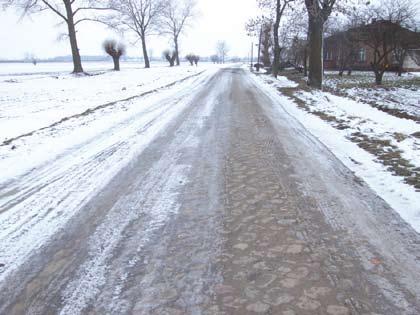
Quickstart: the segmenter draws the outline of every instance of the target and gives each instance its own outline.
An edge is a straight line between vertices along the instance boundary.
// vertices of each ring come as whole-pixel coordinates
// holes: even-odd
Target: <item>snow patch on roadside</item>
[[[276,78],[272,77],[271,76],[269,80],[272,85],[277,88],[291,88],[296,87],[299,85],[295,82],[294,82],[283,76],[279,76]]]
[[[300,91],[294,94],[299,98],[305,101],[306,105],[316,111],[321,111],[346,122],[350,127],[339,131],[339,132],[348,136],[355,132],[359,132],[370,137],[390,141],[392,145],[400,150],[401,156],[405,158],[416,167],[420,167],[420,140],[411,135],[420,131],[420,125],[411,120],[399,118],[391,115],[372,107],[367,104],[355,101],[351,99],[334,95],[330,93],[317,91],[309,92]],[[397,141],[394,134],[404,135],[404,139]]]

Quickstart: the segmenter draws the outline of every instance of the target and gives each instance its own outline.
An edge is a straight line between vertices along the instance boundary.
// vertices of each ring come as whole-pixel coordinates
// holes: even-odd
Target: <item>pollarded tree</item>
[[[191,66],[195,65],[194,64],[194,56],[195,58],[194,54],[189,54],[184,58],[188,59],[186,60],[189,61]]]
[[[192,54],[189,54],[185,57],[190,63],[192,67],[194,64],[197,66],[200,59],[200,57],[198,55],[194,54],[190,53]]]
[[[164,9],[162,10],[163,17],[161,21],[161,33],[170,35],[172,39],[173,43],[174,50],[176,55],[176,64],[180,66],[179,49],[179,40],[181,35],[190,24],[195,16],[197,15],[196,8],[196,0],[166,0]]]
[[[116,71],[120,71],[120,57],[125,54],[126,50],[125,45],[120,43],[116,43],[118,42],[114,40],[106,40],[103,44],[104,49],[106,53],[112,57],[114,64],[114,70]]]
[[[123,31],[126,30],[132,31],[140,39],[142,46],[142,53],[144,58],[145,68],[150,68],[150,62],[147,47],[147,37],[157,31],[159,23],[165,4],[164,0],[110,0],[110,7],[114,9],[114,14],[110,15],[105,21],[106,24]]]
[[[76,35],[77,31],[76,28],[78,24],[84,21],[96,20],[85,13],[91,11],[98,11],[107,10],[110,8],[102,2],[93,0],[0,0],[0,3],[6,8],[13,6],[22,10],[24,15],[31,14],[48,10],[54,13],[65,22],[68,32],[68,36],[70,43],[74,68],[73,73],[82,73],[83,69]]]
[[[212,61],[215,65],[216,64],[220,62],[220,59],[218,55],[217,54],[213,54],[215,55],[210,56],[211,63]]]
[[[173,67],[175,65],[176,57],[176,52],[174,51],[166,50],[163,52],[163,56],[169,63],[170,67]]]

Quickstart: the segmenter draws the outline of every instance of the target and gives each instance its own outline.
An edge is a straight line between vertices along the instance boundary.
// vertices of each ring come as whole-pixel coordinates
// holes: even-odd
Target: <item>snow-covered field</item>
[[[53,124],[65,118],[105,104],[129,98],[173,83],[195,74],[199,73],[208,68],[214,66],[204,64],[197,67],[186,66],[170,68],[164,64],[160,64],[150,69],[143,69],[141,64],[123,64],[121,72],[109,71],[110,63],[85,63],[85,69],[93,75],[89,76],[77,77],[68,73],[72,69],[71,64],[53,63],[39,64],[35,67],[31,64],[0,64],[1,69],[0,82],[0,142],[28,133]]]
[[[35,65],[28,62],[19,62],[15,63],[3,62],[0,65],[0,78],[6,76],[30,76],[46,74],[59,74],[70,73],[73,68],[73,64],[70,62],[40,62]],[[108,61],[88,62],[83,62],[83,69],[88,73],[93,74],[111,70],[113,66],[112,61]],[[129,61],[125,61],[121,58],[121,69],[124,70],[144,68],[144,62]],[[152,67],[158,67],[167,66],[167,63],[162,61],[152,62]]]
[[[62,72],[52,75],[9,75],[2,77],[16,78],[16,83],[0,81],[0,158],[1,172],[0,185],[21,174],[70,151],[77,146],[90,141],[107,130],[110,131],[140,114],[150,112],[150,101],[155,98],[153,91],[163,92],[175,88],[184,81],[183,87],[196,76],[210,69],[217,69],[213,64],[196,67],[186,66],[170,68],[164,65],[145,70],[138,65],[120,72],[106,71],[94,76],[75,77],[67,72]],[[66,66],[71,69],[71,65]]]
[[[399,77],[394,73],[384,73],[383,86],[376,86],[374,83],[374,77],[373,72],[355,72],[350,76],[344,75],[340,78],[336,73],[328,72],[325,78],[325,86],[333,91],[350,97],[358,101],[368,103],[372,106],[391,113],[397,116],[413,119],[420,122],[420,79],[418,73],[406,73]]]
[[[420,132],[420,125],[413,120],[401,118],[376,109],[365,103],[341,96],[337,96],[330,93],[314,91],[305,91],[296,87],[296,83],[281,77],[277,81],[268,76],[260,76],[255,78],[257,83],[292,115],[300,121],[307,129],[330,149],[340,160],[360,177],[406,220],[416,231],[420,232],[420,140],[417,136]],[[292,97],[288,97],[279,92],[279,88],[292,88]]]

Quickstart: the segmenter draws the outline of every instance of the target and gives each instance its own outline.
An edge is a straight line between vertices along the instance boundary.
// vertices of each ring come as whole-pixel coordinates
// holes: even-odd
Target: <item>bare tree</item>
[[[215,64],[220,62],[219,56],[216,54],[211,56],[210,57],[211,62],[213,62]]]
[[[398,45],[397,46],[395,50],[394,49],[393,55],[398,64],[398,67],[397,72],[398,76],[402,76],[404,62],[408,54],[408,49],[402,43]]]
[[[31,53],[26,53],[24,58],[25,60],[25,62],[29,62],[33,64],[35,66],[37,65],[37,61],[38,62],[36,57],[35,54]]]
[[[308,84],[315,88],[321,89],[323,80],[323,45],[324,25],[330,15],[337,0],[305,0],[305,4],[308,12],[308,29],[309,51],[309,69]]]
[[[292,40],[290,47],[285,48],[287,62],[293,66],[294,68],[300,72],[305,72],[306,65],[307,45],[307,41],[295,35]]]
[[[194,64],[197,66],[200,59],[200,57],[198,55],[194,54],[190,53],[192,54],[189,54],[185,57],[190,63],[192,67]]]
[[[346,68],[348,75],[351,75],[353,66],[356,60],[357,54],[358,49],[359,51],[359,45],[350,37],[348,32],[342,31],[337,34],[338,42],[337,51],[338,49],[339,76],[342,76]]]
[[[219,62],[223,63],[223,64],[225,63],[225,59],[229,51],[228,45],[227,45],[226,41],[218,41],[216,44],[216,50]]]
[[[179,52],[179,40],[181,35],[190,24],[193,19],[197,14],[196,9],[196,0],[166,0],[165,5],[162,12],[163,16],[161,23],[161,32],[164,34],[169,34],[172,38],[174,49],[176,56],[176,63],[179,67],[180,63]]]
[[[378,8],[379,14],[379,18],[389,21],[411,30],[416,30],[417,26],[418,6],[411,0],[387,0]],[[396,36],[395,41],[396,46],[393,52],[393,56],[398,64],[397,74],[401,77],[403,70],[403,65],[406,58],[408,54],[408,51],[410,44],[409,38],[407,36]]]
[[[76,26],[80,23],[86,21],[91,21],[96,20],[86,15],[86,12],[91,11],[109,10],[108,6],[99,1],[89,0],[1,0],[1,2],[5,8],[12,6],[16,7],[22,10],[24,15],[48,10],[56,14],[67,26],[67,32],[70,43],[74,68],[73,73],[82,73],[83,69],[76,34],[77,33]]]
[[[200,62],[200,56],[196,55],[194,55],[193,60],[194,63],[197,67],[198,65],[199,60]]]
[[[166,50],[163,52],[163,56],[169,63],[170,67],[173,67],[175,65],[176,57],[176,52],[174,51]]]
[[[194,54],[189,54],[184,57],[188,60],[186,61],[189,61],[191,66],[195,65],[194,64]]]
[[[285,15],[286,9],[291,8],[291,4],[296,0],[257,0],[257,3],[260,8],[267,11],[273,21],[273,25],[272,30],[273,33],[274,55],[272,67],[272,74],[277,78],[280,67],[280,59],[282,48],[280,44],[280,39],[279,32],[283,16]]]
[[[408,50],[416,47],[419,40],[419,34],[409,29],[414,29],[416,24],[416,6],[409,0],[387,0],[380,4],[370,6],[365,9],[361,20],[358,27],[351,29],[351,34],[355,40],[371,49],[373,53],[372,60],[370,64],[375,76],[375,81],[379,86],[382,82],[385,71],[391,70],[393,58],[397,61],[397,73],[401,74],[404,61]]]
[[[391,68],[393,53],[399,49],[408,49],[412,43],[416,43],[419,39],[418,34],[400,26],[397,24],[390,21],[380,20],[367,25],[362,26],[357,29],[359,34],[358,37],[360,42],[372,49],[373,53],[373,57],[371,64],[372,69],[375,74],[375,81],[378,85],[382,84],[383,74]]]
[[[125,54],[126,50],[125,45],[120,43],[116,43],[118,42],[114,40],[107,40],[103,43],[103,47],[106,53],[112,57],[114,64],[114,70],[116,71],[120,71],[120,57]]]
[[[150,61],[147,48],[147,37],[157,31],[158,24],[165,4],[163,0],[110,0],[110,6],[114,9],[115,13],[106,19],[107,24],[115,28],[122,30],[128,30],[133,32],[141,42],[142,48],[142,53],[144,58],[145,68],[150,68]]]
[[[304,6],[300,2],[295,2],[292,9],[286,11],[287,14],[282,26],[282,32],[283,36],[288,37],[286,41],[283,40],[282,54],[284,51],[286,55],[285,60],[292,64],[298,71],[302,71],[306,78],[308,65],[307,59],[308,53],[308,44],[307,37],[308,31],[307,12]]]
[[[390,58],[392,53],[396,48],[396,43],[395,38],[399,31],[399,27],[391,22],[381,21],[376,21],[368,25],[357,28],[359,41],[371,48],[373,51],[373,59],[371,62],[372,69],[375,74],[375,81],[378,85],[382,84],[383,73],[390,68]]]
[[[272,36],[272,28],[273,26],[271,21],[265,21],[262,28],[261,45],[261,54],[262,64],[266,67],[270,67],[271,65],[271,56],[273,43]]]
[[[294,0],[276,0],[275,15],[275,19],[273,28],[274,48],[273,72],[273,76],[277,78],[280,67],[280,60],[281,48],[279,38],[279,33],[280,23],[282,18],[285,11],[290,5]]]
[[[349,30],[351,24],[345,23],[336,23],[332,26],[330,22],[325,33],[330,36],[324,41],[324,47],[332,58],[332,54],[336,55],[336,60],[338,68],[338,73],[341,77],[347,68],[349,76],[351,74],[353,66],[360,50],[360,46],[352,34]]]
[[[266,67],[271,67],[271,56],[273,43],[272,36],[272,30],[273,24],[271,20],[263,17],[257,17],[259,18],[250,19],[247,23],[245,27],[247,32],[249,36],[255,37],[259,37],[259,56],[261,59],[261,63]]]

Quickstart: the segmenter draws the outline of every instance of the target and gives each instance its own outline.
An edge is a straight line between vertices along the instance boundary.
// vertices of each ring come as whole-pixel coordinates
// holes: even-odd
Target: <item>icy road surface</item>
[[[58,143],[49,161],[36,163],[30,170],[23,169],[0,183],[0,314],[175,314],[420,314],[420,236],[362,181],[358,178],[277,103],[262,91],[251,75],[237,67],[204,72],[151,96],[137,98],[112,105],[107,111],[93,112],[72,122],[67,122],[19,140],[18,146],[45,147],[49,140],[42,140],[51,134],[63,140],[71,136],[70,127],[81,132],[92,126],[98,126],[67,147]]]

